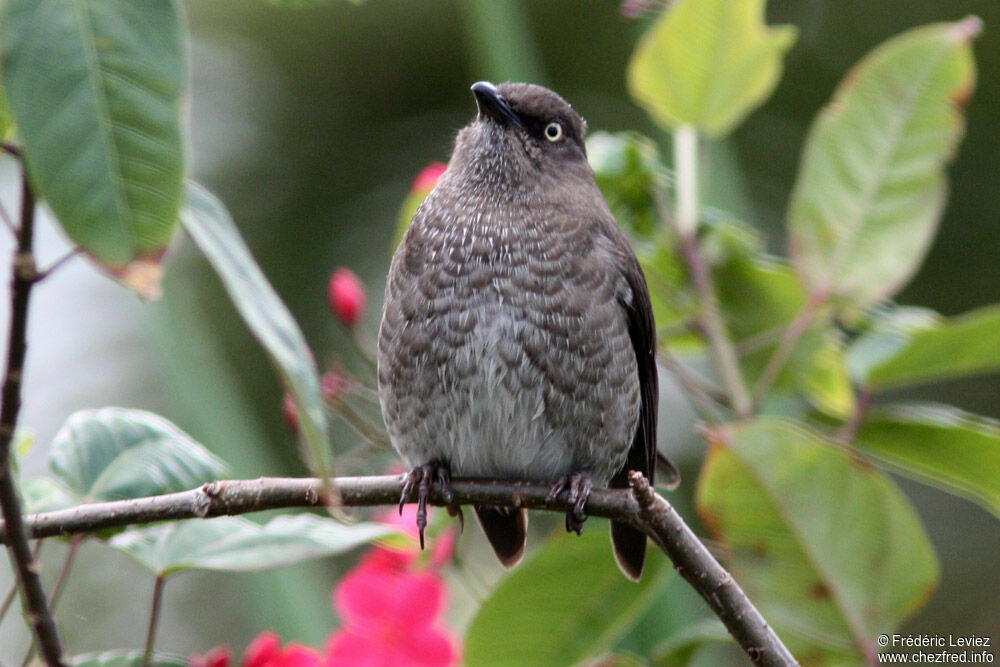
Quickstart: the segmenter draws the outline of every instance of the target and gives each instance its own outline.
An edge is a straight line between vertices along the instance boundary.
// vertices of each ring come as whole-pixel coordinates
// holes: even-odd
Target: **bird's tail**
[[[613,550],[615,558],[622,572],[630,579],[634,581],[639,581],[643,573],[646,550],[647,535],[627,523],[612,520],[610,531]]]
[[[524,509],[497,508],[493,507],[475,506],[475,511],[477,518],[493,549],[500,561],[506,568],[511,568],[518,564],[524,555],[526,541],[527,521],[527,515]]]

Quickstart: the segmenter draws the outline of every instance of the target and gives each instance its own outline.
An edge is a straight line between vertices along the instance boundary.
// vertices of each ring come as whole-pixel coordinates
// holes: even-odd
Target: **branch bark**
[[[38,564],[31,551],[22,521],[20,501],[12,469],[11,448],[21,406],[22,379],[26,354],[26,332],[31,291],[37,277],[33,253],[33,236],[35,201],[26,172],[23,167],[20,227],[17,231],[17,246],[13,259],[11,291],[11,314],[5,371],[0,397],[0,507],[4,520],[5,542],[16,572],[28,619],[47,665],[65,665],[55,623],[47,602],[38,572]]]
[[[672,560],[679,573],[699,592],[756,665],[793,665],[797,662],[743,592],[664,498],[657,494],[643,475],[632,473],[630,490],[593,489],[584,510],[590,515],[627,521],[646,533]],[[319,506],[320,502],[320,480],[315,478],[262,478],[254,480],[232,480],[211,482],[193,490],[159,496],[93,504],[26,517],[23,522],[32,538],[73,535],[98,530],[160,521],[232,515],[278,508]],[[481,505],[514,507],[565,512],[572,508],[566,500],[545,501],[551,487],[546,485],[490,480],[456,479],[452,481],[453,505]],[[402,475],[333,479],[345,507],[397,505],[402,490]],[[447,504],[434,486],[429,502],[441,506]],[[0,540],[7,541],[6,525],[0,525]]]

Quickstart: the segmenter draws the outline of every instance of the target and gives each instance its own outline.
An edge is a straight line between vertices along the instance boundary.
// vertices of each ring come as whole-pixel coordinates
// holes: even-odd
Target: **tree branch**
[[[587,514],[630,522],[645,533],[670,557],[679,573],[698,591],[755,663],[763,665],[793,665],[797,663],[730,575],[720,565],[664,498],[657,494],[642,475],[633,472],[631,490],[593,489],[585,507]],[[25,525],[31,537],[42,538],[159,521],[232,515],[279,508],[319,506],[320,500],[320,479],[261,478],[254,480],[232,480],[211,482],[193,490],[159,496],[87,505],[25,517]],[[565,512],[572,508],[564,498],[547,503],[548,485],[488,480],[453,479],[453,505],[479,505],[517,507]],[[397,505],[402,489],[402,476],[340,478],[333,481],[345,507]],[[446,505],[436,486],[432,488],[430,503],[441,506]],[[0,540],[7,541],[6,526],[0,526]]]
[[[21,505],[12,469],[11,448],[21,406],[22,379],[26,354],[26,335],[30,294],[37,277],[33,253],[33,235],[35,202],[26,171],[22,171],[21,224],[17,231],[17,248],[14,252],[11,289],[11,311],[5,373],[0,394],[0,507],[4,520],[5,542],[16,572],[29,623],[32,627],[39,647],[48,665],[65,665],[55,624],[47,602],[38,572],[38,563],[31,553],[21,515]]]

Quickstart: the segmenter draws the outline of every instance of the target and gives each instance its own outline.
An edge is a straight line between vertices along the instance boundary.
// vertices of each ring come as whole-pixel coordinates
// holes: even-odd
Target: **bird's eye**
[[[563,135],[563,128],[561,124],[557,122],[551,122],[545,128],[544,132],[547,139],[552,142],[556,142],[562,139]]]

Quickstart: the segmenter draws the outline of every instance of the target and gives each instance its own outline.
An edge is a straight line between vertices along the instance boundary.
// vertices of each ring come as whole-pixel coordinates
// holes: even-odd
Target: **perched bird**
[[[567,530],[582,531],[585,503],[593,485],[625,488],[630,469],[654,477],[658,389],[653,316],[646,283],[636,256],[606,205],[586,157],[584,120],[557,93],[532,84],[476,82],[472,87],[479,111],[475,120],[459,132],[447,169],[420,207],[393,258],[388,277],[378,344],[378,382],[382,411],[392,443],[412,469],[406,479],[401,504],[416,492],[421,537],[426,520],[426,501],[433,483],[449,498],[449,476],[533,481],[553,484],[550,500],[565,492],[572,507],[566,518]],[[509,568],[523,558],[527,521],[524,509],[475,507],[477,517],[500,561]],[[617,562],[627,576],[638,581],[645,563],[646,535],[626,523],[612,521],[611,536]]]

